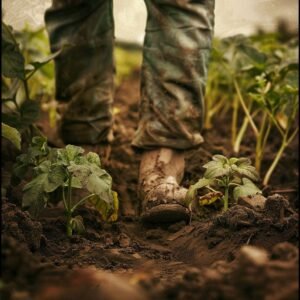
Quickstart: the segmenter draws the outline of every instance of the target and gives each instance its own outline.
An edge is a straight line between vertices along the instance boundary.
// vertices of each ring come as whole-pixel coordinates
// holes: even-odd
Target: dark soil
[[[202,217],[198,217],[189,224],[183,222],[158,226],[141,224],[139,220],[140,207],[136,194],[140,154],[129,146],[138,123],[139,76],[136,72],[117,89],[115,106],[120,110],[115,116],[114,132],[116,137],[110,146],[93,147],[100,152],[104,166],[114,179],[114,188],[119,194],[121,209],[119,221],[110,225],[103,223],[98,212],[88,207],[83,207],[78,211],[84,220],[86,231],[82,236],[76,235],[69,239],[65,232],[65,217],[60,203],[53,203],[35,220],[20,208],[22,194],[21,186],[13,187],[8,183],[13,153],[6,148],[2,167],[7,197],[2,199],[2,258],[1,299],[26,300],[128,299],[298,299],[298,215],[295,210],[298,206],[298,141],[294,142],[287,150],[268,187],[263,190],[267,200],[264,210],[254,209],[240,205],[234,206],[223,214],[216,208],[207,209]],[[215,154],[231,155],[229,122],[225,118],[217,120],[212,129],[204,131],[205,143],[198,149],[189,151],[186,155],[186,172],[183,184],[187,186],[197,180],[203,173],[201,166]],[[45,118],[39,124],[54,145],[61,144]],[[271,161],[278,141],[274,138],[268,149],[269,156],[262,167],[264,172]],[[241,156],[252,156],[253,142],[249,134],[249,139],[242,149]]]

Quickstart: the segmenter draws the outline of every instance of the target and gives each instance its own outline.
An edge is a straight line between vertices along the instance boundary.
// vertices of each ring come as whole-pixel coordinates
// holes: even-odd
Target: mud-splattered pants
[[[137,147],[147,149],[166,147],[177,149],[188,149],[196,146],[203,142],[201,131],[204,109],[205,84],[214,24],[214,0],[145,0],[148,14],[143,52],[141,86],[140,121],[132,144]],[[62,137],[66,143],[81,144],[96,144],[106,139],[112,123],[113,84],[114,68],[113,48],[114,44],[114,24],[112,10],[112,0],[53,0],[52,7],[46,11],[45,18],[46,25],[50,38],[51,50],[56,51],[65,46],[60,56],[55,59],[56,77],[56,100],[69,103],[63,118],[61,128]]]

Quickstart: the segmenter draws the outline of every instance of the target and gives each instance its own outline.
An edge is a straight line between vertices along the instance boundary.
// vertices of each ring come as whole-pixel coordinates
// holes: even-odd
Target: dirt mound
[[[206,266],[212,264],[214,261],[222,259],[228,261],[234,260],[239,249],[242,244],[259,246],[269,250],[278,243],[286,241],[298,245],[298,222],[299,224],[298,214],[290,207],[289,203],[284,197],[275,194],[267,198],[264,210],[256,210],[240,205],[236,205],[230,208],[227,212],[219,214],[209,221],[199,222],[192,224],[194,228],[188,233],[173,241],[173,245],[176,255],[182,260],[192,263],[197,266]]]
[[[262,249],[251,246],[243,246],[239,252],[235,263],[230,263],[223,261],[216,261],[210,268],[194,269],[187,271],[181,279],[171,283],[163,288],[159,299],[208,299],[212,300],[217,299],[231,300],[236,299],[273,299],[277,300],[290,299],[298,299],[298,266],[299,256],[298,249],[290,243],[282,243],[274,246],[270,253]]]
[[[9,203],[6,199],[2,199],[2,233],[5,235],[14,237],[18,242],[23,244],[27,246],[31,251],[35,251],[39,249],[41,244],[42,236],[42,226],[39,222],[35,221],[29,216],[28,212],[23,211],[15,205],[11,203]]]

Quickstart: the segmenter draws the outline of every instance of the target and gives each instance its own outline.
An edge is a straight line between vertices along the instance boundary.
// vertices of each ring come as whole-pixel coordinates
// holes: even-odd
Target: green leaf
[[[81,157],[84,152],[84,149],[81,147],[76,146],[72,145],[68,145],[64,148],[66,149],[59,149],[58,152],[58,156],[60,161],[65,165],[70,165],[70,162],[75,162],[75,160]]]
[[[255,167],[251,165],[251,160],[247,158],[240,158],[236,163],[231,166],[232,170],[239,174],[241,176],[245,176],[249,178],[254,181],[258,181],[259,177],[258,173],[255,168]]]
[[[234,157],[233,157],[229,159],[229,164],[231,165],[235,164],[238,160],[239,162],[239,159]]]
[[[2,53],[1,58],[2,64],[1,73],[5,76],[11,78],[18,78],[24,81],[25,77],[25,62],[24,58],[14,37],[12,33],[12,29],[2,22]]]
[[[48,56],[39,61],[29,63],[34,67],[35,71],[36,70],[40,69],[42,67],[58,56],[59,56],[62,51],[62,49],[59,50]]]
[[[73,161],[72,163],[71,161],[70,166],[67,167],[68,171],[72,174],[73,178],[76,178],[81,184],[82,185],[86,185],[88,176],[92,173],[91,169],[89,165],[81,165],[75,164]]]
[[[16,146],[16,148],[20,150],[21,148],[21,136],[18,130],[4,123],[2,123],[1,126],[2,133],[2,137],[6,138],[7,139]]]
[[[29,212],[35,217],[39,214],[42,209],[46,207],[48,199],[48,194],[44,192],[44,183],[47,179],[47,174],[40,174],[27,184],[25,186],[23,190],[22,206],[25,208],[29,208]]]
[[[233,191],[233,197],[235,200],[236,202],[239,198],[240,197],[244,197],[254,195],[258,193],[261,193],[261,191],[252,181],[247,178],[244,178],[242,179],[243,185],[235,187]]]
[[[218,154],[215,155],[211,158],[213,159],[211,160],[223,162],[224,163],[228,162],[228,160],[225,156]]]
[[[240,45],[239,49],[245,53],[255,64],[262,65],[266,62],[267,58],[267,56],[266,55],[255,48],[251,46],[247,45],[243,44],[245,45]]]
[[[229,165],[228,164],[224,165],[221,163],[217,166],[208,168],[204,174],[204,177],[207,178],[211,179],[220,177],[229,174],[231,169]]]
[[[93,164],[95,164],[100,167],[101,167],[101,163],[100,158],[98,154],[93,152],[88,152],[90,153],[87,153],[86,157],[88,161],[89,162]]]
[[[102,176],[98,176],[98,175],[93,173],[89,176],[87,180],[86,189],[91,193],[98,195],[100,199],[104,201],[110,205],[113,201],[112,193],[111,189],[112,185],[112,181],[111,177],[108,173],[103,170],[104,172]]]
[[[215,178],[223,176],[229,174],[231,169],[230,166],[229,161],[225,156],[221,155],[215,155],[212,157],[212,161],[209,162],[203,166],[203,167],[207,169],[203,176],[206,178]]]
[[[54,191],[59,187],[64,185],[66,177],[65,169],[60,165],[51,165],[51,161],[44,161],[35,168],[34,169],[37,175],[30,182],[26,184],[23,190],[24,194],[22,203],[23,207],[29,207],[31,211],[33,210],[34,215],[37,215],[41,209],[45,207],[47,203],[49,193]]]
[[[60,165],[52,165],[50,168],[48,178],[48,182],[44,185],[45,192],[49,193],[52,192],[58,188],[58,187],[63,186],[67,176],[64,167]]]

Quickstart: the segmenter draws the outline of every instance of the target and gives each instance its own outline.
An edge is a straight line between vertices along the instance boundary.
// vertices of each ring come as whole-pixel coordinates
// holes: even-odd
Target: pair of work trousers
[[[159,147],[167,147],[181,150],[192,148],[203,142],[201,132],[204,110],[204,97],[208,63],[212,40],[214,21],[214,0],[145,0],[148,14],[143,52],[143,60],[141,78],[140,118],[137,130],[132,144],[138,148],[151,149]],[[113,84],[114,68],[113,48],[114,44],[114,28],[112,0],[53,0],[52,7],[47,10],[45,16],[46,25],[50,38],[51,48],[53,52],[63,48],[62,53],[55,59],[56,79],[56,100],[69,103],[63,118],[61,128],[62,137],[66,143],[81,144],[97,144],[106,139],[112,125]]]

